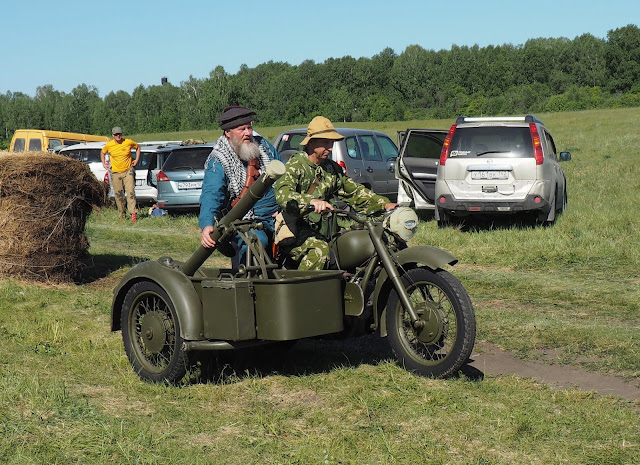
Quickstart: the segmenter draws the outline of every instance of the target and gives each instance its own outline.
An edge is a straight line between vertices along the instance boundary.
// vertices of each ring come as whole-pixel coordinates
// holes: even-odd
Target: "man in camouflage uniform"
[[[329,249],[327,233],[321,214],[334,208],[328,201],[335,195],[359,211],[366,213],[394,209],[397,205],[385,197],[378,195],[344,175],[341,167],[329,159],[334,141],[343,140],[343,136],[336,132],[331,122],[325,117],[317,116],[308,125],[307,136],[300,145],[305,146],[305,150],[295,154],[287,161],[285,174],[276,182],[274,188],[277,202],[284,211],[296,216],[303,217],[305,221],[298,221],[299,229],[296,236],[297,242],[288,252],[292,259],[300,263],[298,269],[311,270],[324,268],[329,258]],[[313,212],[304,217],[308,206],[313,206]]]

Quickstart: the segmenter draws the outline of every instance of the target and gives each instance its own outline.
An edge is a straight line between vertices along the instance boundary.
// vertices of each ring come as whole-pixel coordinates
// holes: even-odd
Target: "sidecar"
[[[121,330],[126,352],[134,368],[144,380],[174,382],[184,377],[188,350],[228,350],[277,341],[287,341],[339,332],[343,330],[344,305],[342,271],[313,271],[279,270],[274,275],[268,273],[262,277],[250,278],[230,269],[201,268],[192,276],[187,276],[181,271],[182,263],[163,256],[160,260],[140,263],[126,274],[114,291],[112,310],[112,331]]]

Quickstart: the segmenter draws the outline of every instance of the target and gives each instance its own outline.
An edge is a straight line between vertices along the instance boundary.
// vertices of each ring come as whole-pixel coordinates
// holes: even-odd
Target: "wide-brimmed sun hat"
[[[345,138],[336,131],[330,120],[322,116],[317,116],[312,119],[307,128],[307,136],[301,143],[302,146],[307,145],[310,140],[316,138],[320,139],[341,140]]]

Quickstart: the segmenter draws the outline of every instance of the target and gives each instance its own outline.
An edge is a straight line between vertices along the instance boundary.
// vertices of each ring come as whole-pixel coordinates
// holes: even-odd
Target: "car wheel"
[[[563,193],[561,203],[559,209],[557,210],[557,214],[563,214],[565,211],[567,206],[568,200],[566,189],[565,189]]]
[[[439,228],[443,228],[447,227],[451,225],[451,215],[443,211],[443,210],[439,209],[438,212],[438,217],[437,224]]]
[[[545,215],[544,213],[539,216],[540,223],[544,226],[549,226],[554,224],[557,218],[558,204],[558,187],[556,186],[554,195],[550,202],[549,201],[550,206],[548,211]]]

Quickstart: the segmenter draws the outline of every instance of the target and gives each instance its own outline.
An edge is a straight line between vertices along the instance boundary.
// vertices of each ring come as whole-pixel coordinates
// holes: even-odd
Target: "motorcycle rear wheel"
[[[423,324],[421,329],[413,328],[408,312],[404,309],[395,289],[390,293],[387,303],[386,321],[389,343],[397,359],[406,369],[428,377],[443,378],[454,375],[467,361],[471,354],[475,342],[476,326],[474,311],[470,298],[459,280],[445,270],[432,271],[426,268],[413,268],[402,275],[402,281],[415,310]]]

